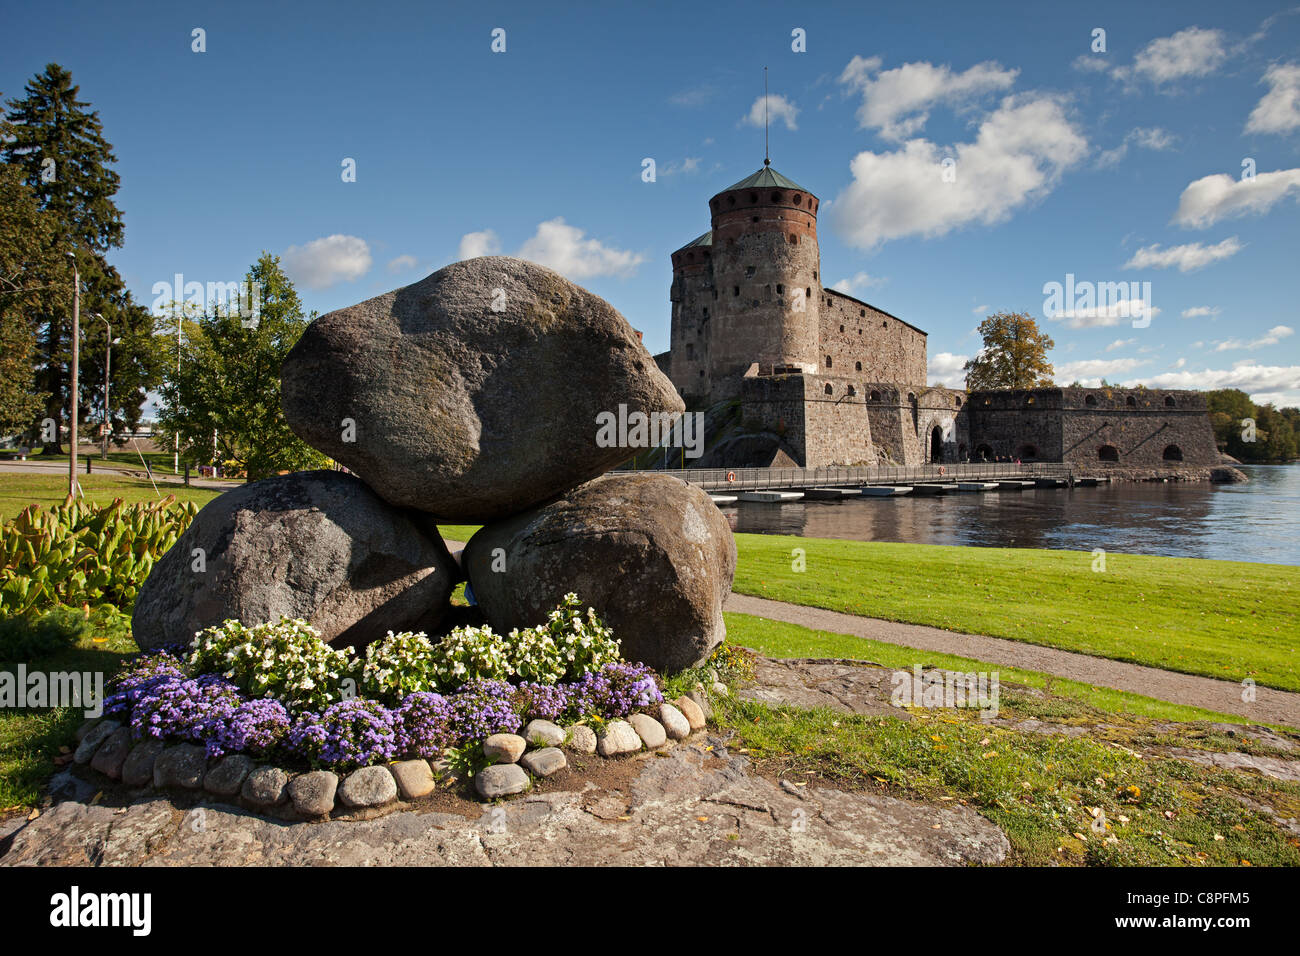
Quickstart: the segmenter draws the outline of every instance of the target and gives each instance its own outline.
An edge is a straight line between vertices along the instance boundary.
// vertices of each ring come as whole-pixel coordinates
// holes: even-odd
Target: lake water
[[[838,502],[799,502],[785,505],[745,503],[722,507],[735,532],[784,534],[854,540],[954,545],[1120,552],[1300,565],[1300,465],[1239,466],[1251,482],[1234,485],[1198,483],[1116,483],[1089,488],[1035,489],[1018,492],[956,493],[940,497],[856,498]]]

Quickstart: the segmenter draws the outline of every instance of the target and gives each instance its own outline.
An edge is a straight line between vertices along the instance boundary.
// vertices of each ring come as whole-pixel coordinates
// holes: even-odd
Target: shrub
[[[273,753],[286,742],[291,728],[291,720],[288,710],[279,701],[264,698],[244,701],[222,719],[214,721],[206,740],[208,756],[213,757],[228,753],[242,753],[260,757]]]
[[[521,722],[513,704],[514,688],[505,681],[489,680],[475,680],[464,685],[459,692],[449,697],[458,744],[468,744],[498,733],[514,733],[519,729]]]
[[[593,717],[611,719],[625,716],[637,708],[648,707],[663,700],[653,671],[640,663],[615,663],[606,665],[598,671],[586,674],[566,687],[569,699],[566,717],[573,722]]]
[[[333,703],[319,716],[310,712],[302,715],[290,731],[288,742],[293,751],[314,764],[349,769],[392,760],[397,750],[397,737],[394,713],[377,702],[358,698]]]
[[[194,679],[165,678],[155,683],[139,699],[132,710],[131,725],[135,737],[173,738],[206,744],[242,702],[234,685],[216,675],[205,675]]]
[[[82,637],[88,636],[92,628],[85,614],[68,608],[56,608],[42,614],[22,615],[0,619],[0,662],[29,662],[74,647]]]
[[[437,656],[435,645],[422,633],[413,634],[408,632],[397,634],[389,631],[386,637],[372,643],[366,648],[364,663],[361,670],[361,689],[364,694],[391,703],[396,703],[413,692],[428,691],[437,686],[436,660]]]
[[[542,625],[521,631],[516,629],[505,635],[496,634],[490,627],[463,627],[453,630],[435,649],[436,658],[432,667],[437,686],[444,690],[473,679],[498,680],[511,679],[549,684],[573,678],[619,660],[619,643],[591,607],[583,614],[578,596],[570,592]]]
[[[345,697],[343,680],[353,679],[356,661],[345,651],[332,648],[320,641],[320,632],[303,620],[283,618],[278,622],[259,624],[250,628],[233,619],[199,632],[190,648],[186,663],[192,672],[219,674],[253,697],[275,697],[293,712],[325,708]]]
[[[158,685],[167,680],[184,680],[186,676],[180,659],[167,652],[156,652],[141,655],[116,676],[112,685],[114,691],[105,698],[104,709],[106,715],[131,714],[137,703],[147,695],[151,696]]]

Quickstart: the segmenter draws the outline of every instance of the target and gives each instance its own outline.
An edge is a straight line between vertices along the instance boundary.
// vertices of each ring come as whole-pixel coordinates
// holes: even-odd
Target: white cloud
[[[850,278],[844,278],[833,284],[831,288],[849,295],[854,295],[869,288],[883,284],[885,280],[879,277],[872,276],[865,272],[859,272]]]
[[[1135,338],[1119,339],[1112,342],[1105,347],[1104,351],[1109,352],[1115,351],[1121,348],[1136,344],[1138,340]]]
[[[1085,386],[1097,386],[1102,378],[1109,378],[1130,372],[1148,363],[1144,360],[1129,358],[1118,359],[1090,359],[1060,364],[1054,367],[1054,377],[1056,381],[1067,383],[1080,380]]]
[[[1270,90],[1252,110],[1245,127],[1246,133],[1286,133],[1300,128],[1300,64],[1275,64],[1268,69],[1261,81],[1270,84]]]
[[[1239,252],[1243,246],[1234,235],[1214,245],[1204,245],[1199,242],[1164,248],[1157,244],[1138,249],[1124,267],[1128,269],[1161,268],[1177,267],[1180,272],[1194,271],[1216,261],[1229,258]]]
[[[1258,173],[1253,179],[1240,180],[1223,173],[1205,176],[1190,183],[1181,194],[1173,222],[1184,227],[1205,228],[1223,219],[1247,215],[1259,215],[1265,213],[1276,203],[1295,192],[1300,200],[1300,168]]]
[[[1151,306],[1141,297],[1113,301],[1103,305],[1097,305],[1080,309],[1071,308],[1048,316],[1051,320],[1064,321],[1070,329],[1098,328],[1111,327],[1149,315],[1152,319],[1162,311],[1157,307]]]
[[[1097,166],[1108,167],[1117,164],[1127,153],[1130,145],[1136,145],[1142,148],[1157,151],[1165,150],[1171,148],[1175,140],[1174,136],[1164,129],[1157,127],[1137,127],[1129,132],[1119,146],[1101,153],[1098,158]]]
[[[1066,117],[1062,103],[1045,95],[1009,96],[981,122],[974,141],[946,149],[924,139],[911,139],[897,151],[885,153],[861,152],[849,163],[853,181],[833,202],[830,213],[833,227],[849,244],[866,250],[893,239],[911,235],[935,237],[967,224],[994,224],[1008,219],[1014,211],[1051,191],[1064,170],[1078,163],[1087,152],[1087,141]],[[955,181],[944,182],[943,158],[955,158]]]
[[[1224,33],[1220,30],[1189,27],[1170,36],[1153,40],[1137,54],[1131,68],[1120,68],[1114,72],[1122,79],[1134,74],[1142,76],[1157,85],[1173,82],[1184,78],[1206,76],[1216,71],[1227,58]]]
[[[386,267],[388,272],[394,274],[414,268],[417,264],[417,259],[413,256],[404,254],[396,257],[389,262]]]
[[[1105,72],[1111,68],[1107,56],[1094,54],[1084,54],[1077,57],[1072,63],[1073,68],[1085,72]]]
[[[500,254],[500,243],[499,238],[493,230],[488,229],[482,231],[466,233],[460,240],[458,252],[458,260],[462,260]]]
[[[1180,370],[1162,373],[1143,382],[1150,387],[1177,389],[1201,389],[1206,390],[1234,388],[1247,392],[1255,401],[1268,400],[1265,395],[1281,404],[1296,404],[1300,399],[1300,365],[1284,366],[1265,366],[1256,364],[1249,359],[1234,364],[1230,369],[1205,369],[1201,371]]]
[[[1180,315],[1184,318],[1213,317],[1219,315],[1222,311],[1220,307],[1199,306],[1183,310]]]
[[[964,366],[971,356],[954,354],[947,352],[941,352],[928,358],[928,379],[931,384],[936,384],[963,389],[965,380]]]
[[[901,141],[918,133],[927,122],[930,108],[943,104],[959,106],[986,93],[1007,90],[1012,86],[1019,70],[1002,68],[995,60],[979,63],[962,72],[954,72],[946,65],[936,66],[928,62],[913,62],[878,73],[882,60],[878,57],[865,58],[855,55],[842,72],[840,82],[861,95],[862,101],[857,112],[859,127],[878,129],[883,138]]]
[[[643,254],[612,248],[593,238],[586,238],[583,230],[565,223],[563,218],[558,217],[539,224],[536,233],[523,244],[518,253],[519,257],[549,267],[573,280],[609,275],[630,276],[646,258]]]
[[[699,171],[701,160],[699,157],[687,157],[680,161],[671,161],[663,166],[658,168],[657,175],[662,176],[670,176],[681,173],[694,173]]]
[[[285,272],[295,283],[311,289],[326,289],[341,281],[352,281],[364,275],[372,266],[372,257],[367,243],[358,237],[338,234],[309,241],[303,246],[290,245],[285,251],[283,257]]]
[[[988,311],[992,306],[986,304],[975,307],[972,311],[973,314],[983,314],[987,315]]]
[[[1294,329],[1283,325],[1279,325],[1270,329],[1261,337],[1248,341],[1234,338],[1218,342],[1214,351],[1219,352],[1233,350],[1252,350],[1278,344],[1282,340],[1294,334]]]
[[[778,94],[773,94],[767,97],[767,111],[771,124],[775,125],[778,120],[783,121],[788,130],[797,130],[797,117],[799,110],[793,102]],[[764,96],[759,96],[754,102],[747,116],[742,118],[741,123],[760,128],[764,128]]]

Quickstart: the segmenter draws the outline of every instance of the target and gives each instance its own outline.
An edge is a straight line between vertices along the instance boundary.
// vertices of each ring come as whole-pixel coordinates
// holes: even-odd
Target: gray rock
[[[598,742],[595,732],[585,725],[575,725],[569,729],[569,740],[568,747],[575,752],[588,755],[596,752]]]
[[[282,407],[290,427],[308,443],[346,465],[388,501],[460,522],[494,520],[539,503],[628,459],[632,450],[598,445],[598,415],[603,412],[681,412],[683,402],[625,319],[609,304],[542,266],[512,258],[484,257],[453,264],[414,284],[321,317],[310,325],[282,365]],[[342,420],[355,421],[355,441],[344,441]]]
[[[333,810],[339,781],[337,775],[329,771],[317,770],[295,776],[288,784],[288,793],[296,810],[305,817],[323,817]]]
[[[535,776],[546,777],[567,767],[567,759],[561,750],[555,747],[549,747],[528,752],[521,758],[520,765]]]
[[[91,768],[115,780],[121,780],[123,765],[132,748],[133,743],[130,728],[118,727],[99,747],[91,761]]]
[[[274,807],[283,804],[287,799],[287,788],[290,781],[289,774],[282,769],[264,764],[252,770],[245,779],[241,791],[242,797],[250,803],[258,807]]]
[[[141,787],[152,783],[156,759],[163,750],[165,745],[161,740],[154,738],[146,738],[133,747],[123,764],[121,778],[123,783],[132,787]]]
[[[610,720],[604,727],[597,737],[597,752],[600,756],[605,757],[626,753],[640,751],[642,743],[641,739],[630,724],[622,720]]]
[[[155,761],[153,769],[153,785],[158,788],[201,789],[205,774],[207,761],[205,748],[198,745],[184,743],[164,748]]]
[[[566,735],[564,729],[551,721],[539,719],[534,719],[525,726],[521,734],[530,745],[548,747],[557,746],[563,742]]]
[[[74,762],[78,764],[86,764],[90,762],[101,745],[117,730],[122,726],[118,721],[104,719],[89,730],[78,744],[74,752]]]
[[[74,733],[74,740],[79,743],[84,739],[85,735],[99,723],[104,718],[99,717],[95,718],[90,718],[84,721],[77,729]]]
[[[513,763],[518,761],[525,751],[528,742],[522,737],[515,734],[495,734],[490,736],[483,742],[482,749],[485,757],[499,763]]]
[[[398,795],[397,785],[392,774],[386,766],[370,766],[358,769],[347,776],[338,789],[338,795],[344,804],[353,808],[362,808],[382,806],[396,800]]]
[[[736,546],[726,519],[703,491],[665,474],[621,473],[604,476],[571,491],[558,500],[480,529],[464,551],[464,564],[481,611],[498,632],[536,625],[571,591],[597,612],[619,638],[624,659],[642,662],[665,674],[702,662],[726,635],[721,608],[731,588],[736,562]],[[505,571],[493,571],[494,551],[503,549]]]
[[[706,721],[712,720],[713,716],[712,706],[702,688],[688,692],[687,697],[697,705]]]
[[[528,776],[518,764],[508,763],[489,766],[475,775],[475,786],[478,793],[487,800],[522,792],[529,786]]]
[[[730,692],[726,684],[719,681],[714,681],[711,687],[712,692],[720,696],[728,696]]]
[[[638,713],[629,716],[627,720],[647,749],[652,750],[664,746],[667,741],[667,735],[664,726],[650,716]]]
[[[245,780],[254,767],[254,761],[244,754],[230,754],[215,762],[206,775],[204,781],[204,789],[216,795],[230,797],[239,793]]]
[[[674,740],[682,740],[688,737],[691,731],[691,727],[689,721],[679,708],[668,702],[662,702],[659,707],[659,721],[663,726],[668,737]]]
[[[176,543],[158,560],[138,595],[132,621],[134,638],[143,650],[171,642],[188,643],[197,631],[234,617],[250,624],[277,620],[282,616],[305,619],[319,629],[327,643],[360,647],[389,630],[433,631],[440,622],[459,572],[439,537],[425,522],[386,504],[355,477],[337,472],[316,470],[274,477],[229,490],[204,507]],[[202,549],[204,571],[197,571],[195,549]]]
[[[692,697],[687,696],[677,698],[673,703],[682,713],[686,717],[691,731],[703,730],[706,725],[706,719],[703,711]]]
[[[406,800],[419,799],[434,791],[436,785],[434,775],[428,761],[421,759],[415,759],[392,763],[389,767],[401,797]]]

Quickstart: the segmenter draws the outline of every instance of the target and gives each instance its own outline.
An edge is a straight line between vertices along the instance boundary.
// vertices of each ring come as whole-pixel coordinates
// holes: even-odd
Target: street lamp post
[[[79,273],[75,253],[67,252],[73,261],[74,279],[74,289],[70,400],[71,413],[70,428],[70,437],[69,496],[75,496],[78,486],[76,477],[78,432],[79,400],[78,394],[79,386],[79,342],[80,338],[79,309],[80,292]]]
[[[104,411],[102,453],[102,458],[106,461],[108,452],[109,436],[111,432],[110,391],[111,350],[113,342],[111,324],[98,313],[94,316],[104,323],[106,327],[106,356],[104,386]]]

